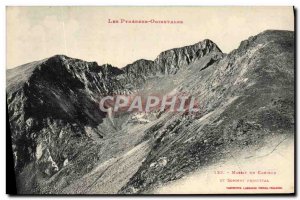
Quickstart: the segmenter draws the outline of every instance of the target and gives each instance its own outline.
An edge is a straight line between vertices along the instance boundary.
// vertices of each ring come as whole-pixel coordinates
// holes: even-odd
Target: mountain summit
[[[150,192],[166,183],[180,179],[198,170],[218,163],[246,150],[251,157],[256,148],[260,148],[266,145],[277,145],[282,138],[292,138],[294,131],[294,31],[266,31],[241,42],[239,47],[226,55],[209,39],[192,45],[164,51],[153,61],[141,59],[120,69],[108,64],[99,66],[96,62],[89,62],[60,55],[7,70],[7,103],[18,188],[18,193],[29,194],[110,194],[123,193],[130,194]],[[131,96],[139,94],[147,95],[152,93],[163,95],[176,93],[187,94],[191,97],[196,96],[200,101],[200,110],[197,114],[172,113],[165,111],[146,113],[123,113],[112,117],[99,109],[99,102],[104,96],[120,94]]]

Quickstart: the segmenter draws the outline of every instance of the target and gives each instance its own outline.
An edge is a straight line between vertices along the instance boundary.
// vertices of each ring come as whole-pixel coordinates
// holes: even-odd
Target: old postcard
[[[13,173],[7,172],[7,178],[15,181],[17,194],[49,194],[106,195],[219,194],[293,194],[295,189],[294,151],[295,117],[295,56],[294,7],[107,7],[45,6],[41,7],[7,7],[7,61],[6,72],[7,116],[9,124],[7,128],[7,158],[12,160],[11,169]]]

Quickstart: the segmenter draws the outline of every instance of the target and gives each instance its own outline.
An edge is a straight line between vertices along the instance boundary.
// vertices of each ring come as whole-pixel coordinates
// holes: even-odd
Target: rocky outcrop
[[[261,148],[272,138],[292,138],[294,131],[294,41],[294,33],[287,31],[266,31],[260,34],[242,42],[238,49],[233,51],[219,61],[202,70],[193,68],[188,79],[184,81],[178,90],[184,93],[198,96],[201,101],[201,111],[196,115],[175,115],[160,123],[156,123],[150,128],[149,137],[155,141],[151,151],[137,173],[131,179],[118,193],[150,193],[164,184],[184,177],[198,169],[215,164],[222,160],[230,159],[228,156],[237,155],[241,150],[246,149],[250,155],[250,147]],[[281,140],[272,145],[280,144]],[[251,153],[255,156],[255,150]]]
[[[193,45],[169,50],[163,52],[156,58],[154,62],[156,66],[158,66],[162,74],[174,74],[180,69],[188,66],[188,65],[205,56],[209,56],[213,58],[215,60],[220,59],[222,56],[222,52],[215,43],[214,43],[210,40],[206,39],[206,40],[200,42]]]
[[[143,193],[170,181],[182,178],[189,173],[225,158],[228,152],[235,152],[247,146],[262,145],[264,140],[273,134],[292,135],[294,127],[294,33],[286,31],[267,31],[242,42],[239,48],[226,55],[209,39],[193,45],[169,50],[162,53],[153,61],[139,60],[120,69],[107,64],[99,66],[96,62],[89,62],[60,55],[20,66],[7,71],[7,101],[16,172],[17,172],[19,193]],[[153,88],[167,93],[173,91],[199,97],[201,101],[201,112],[191,115],[180,113],[156,112],[139,116],[130,113],[109,117],[97,107],[102,96],[118,94],[131,94],[153,92]]]

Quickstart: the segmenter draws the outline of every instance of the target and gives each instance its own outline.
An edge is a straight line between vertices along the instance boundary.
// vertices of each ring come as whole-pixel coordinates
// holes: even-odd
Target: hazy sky
[[[118,67],[122,67],[137,60],[142,58],[154,60],[159,53],[165,50],[192,44],[208,38],[215,42],[223,52],[227,53],[238,47],[239,43],[250,36],[268,29],[294,30],[293,7],[7,7],[7,68],[11,68],[22,64],[52,56],[56,54],[61,54],[89,61],[96,61],[100,64],[109,63]],[[109,24],[108,20],[128,19],[140,20],[182,20],[184,24]]]

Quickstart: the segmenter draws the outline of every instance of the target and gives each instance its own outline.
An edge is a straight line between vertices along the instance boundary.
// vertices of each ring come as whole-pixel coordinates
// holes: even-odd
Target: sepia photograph
[[[296,81],[296,46],[295,25],[296,9],[292,6],[6,6],[6,116],[7,120],[6,135],[6,178],[16,190],[5,192],[14,195],[132,195],[136,196],[187,195],[281,194],[295,195]]]

